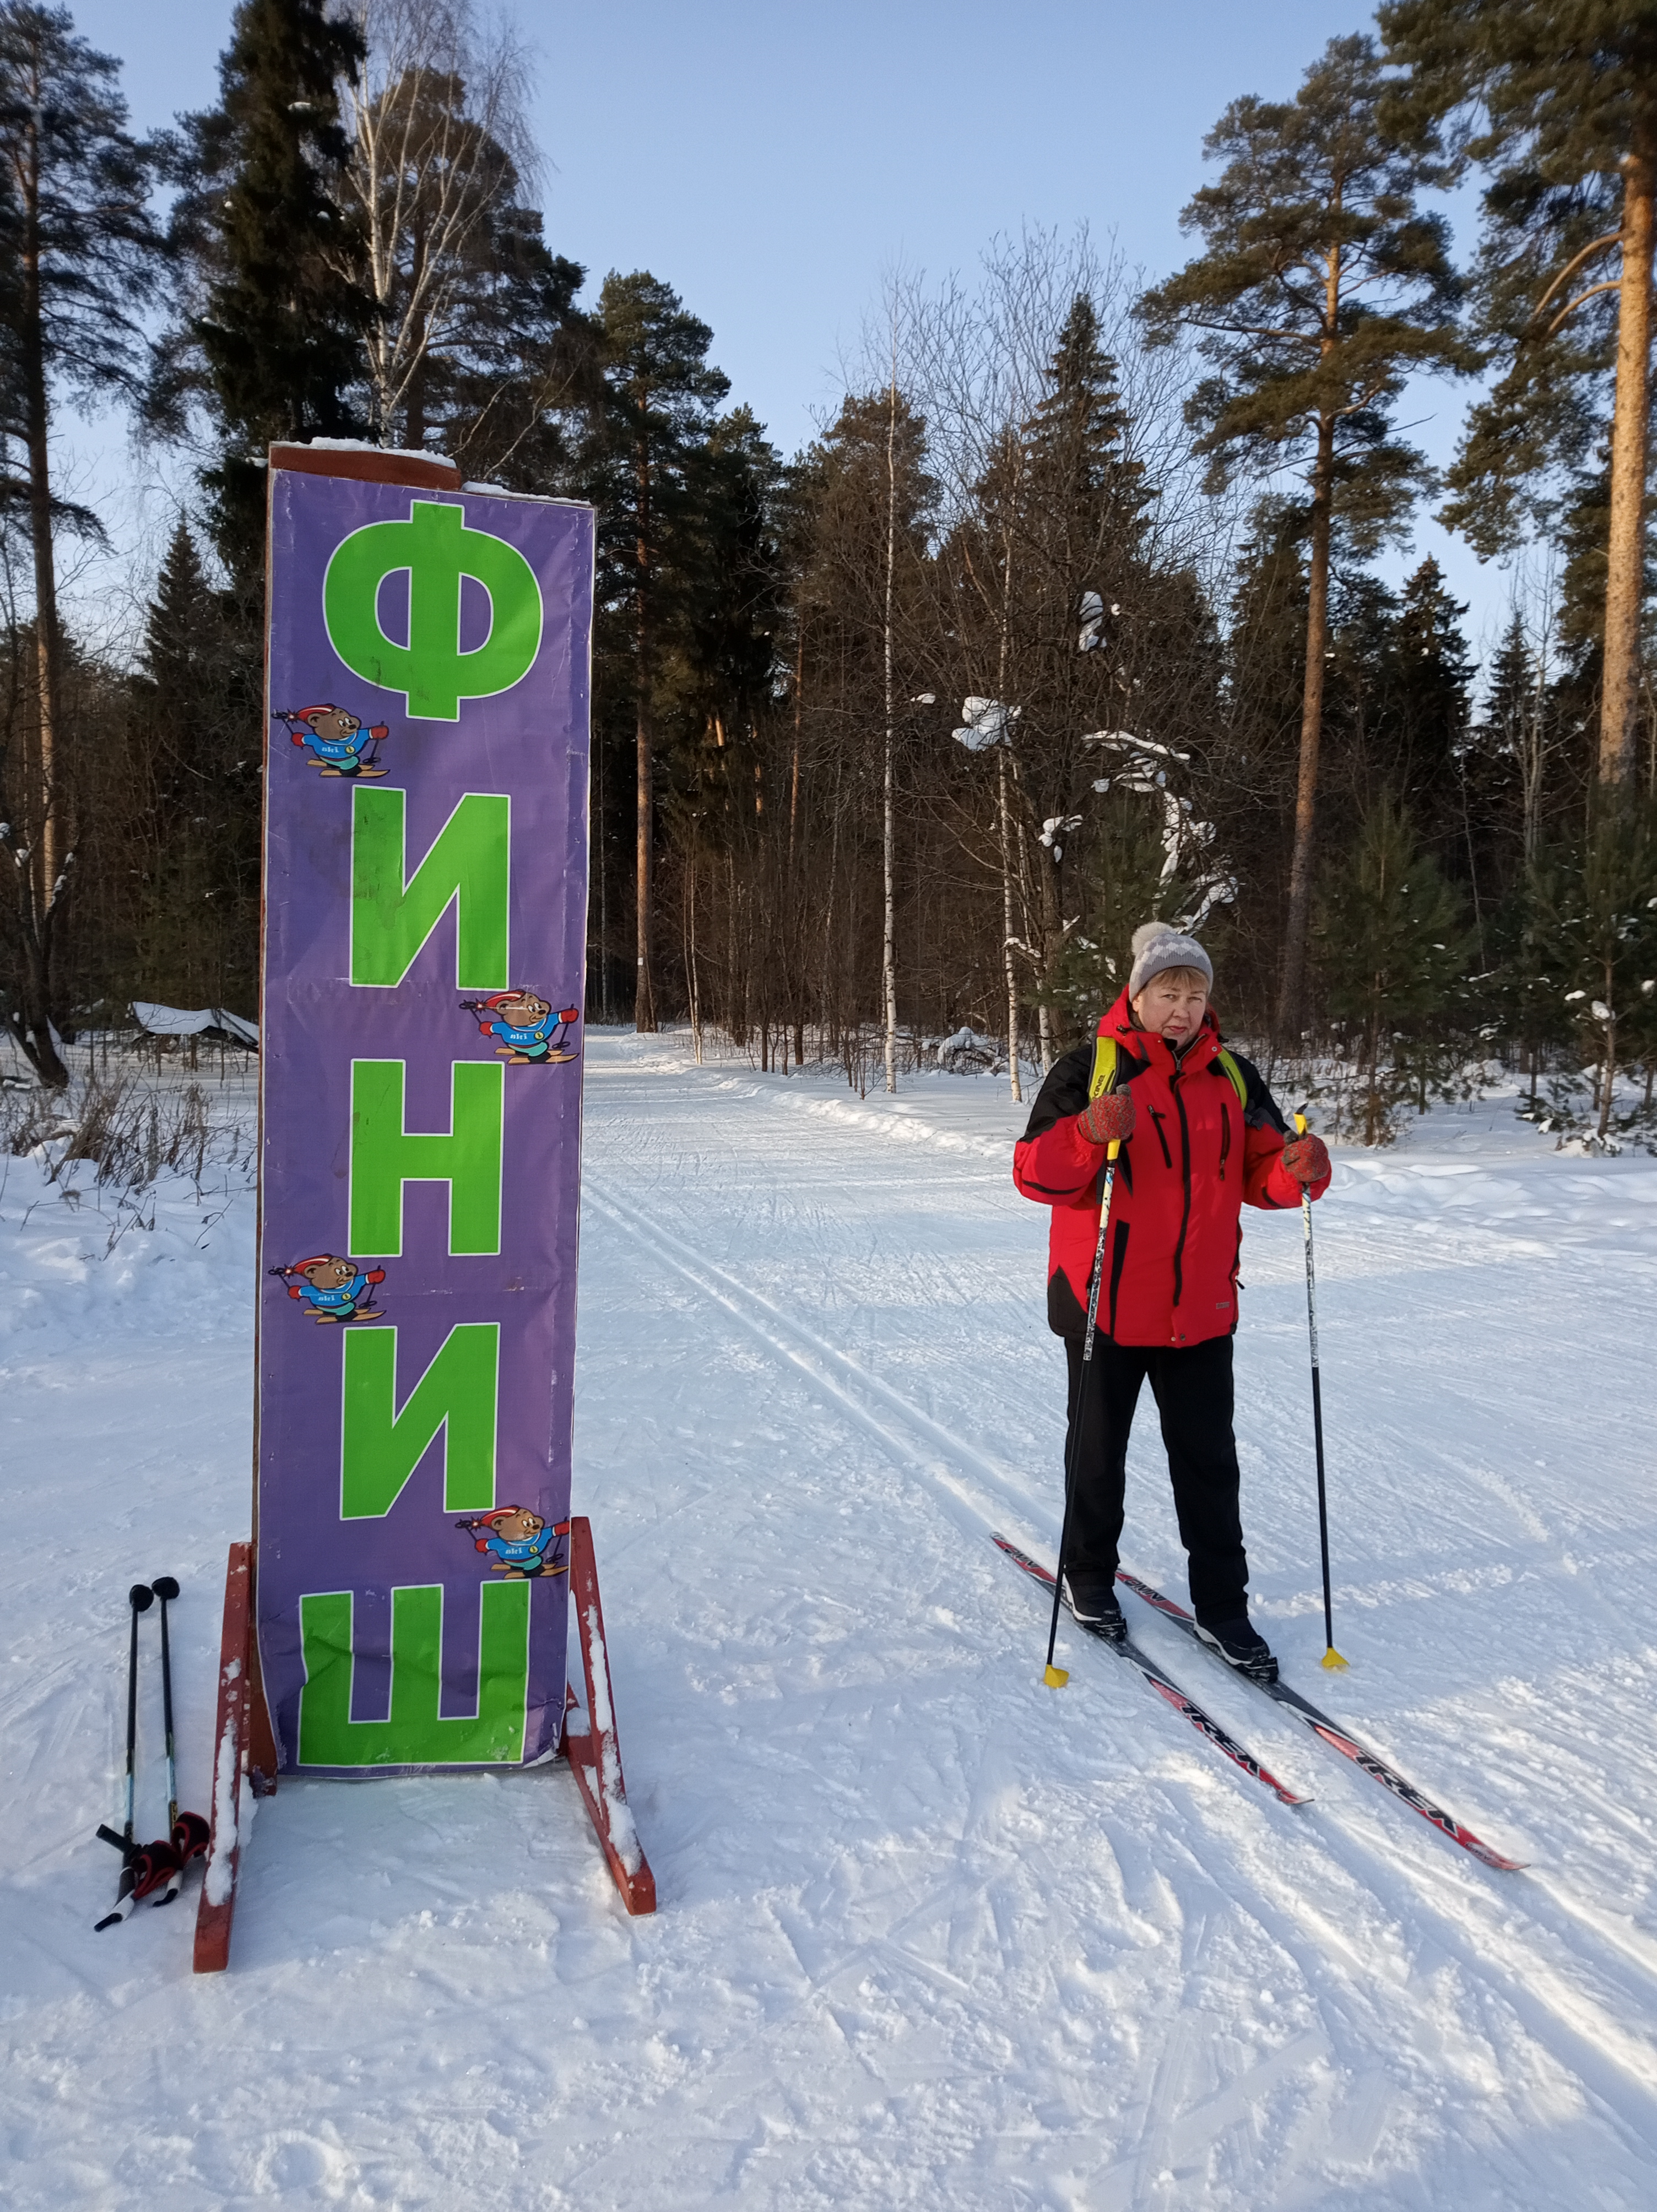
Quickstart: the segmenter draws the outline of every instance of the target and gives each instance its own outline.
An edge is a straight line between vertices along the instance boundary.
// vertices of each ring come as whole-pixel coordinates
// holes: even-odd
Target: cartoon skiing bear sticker
[[[546,1065],[576,1060],[578,1051],[564,1048],[582,1012],[578,1007],[568,1008],[554,1015],[551,1003],[531,988],[515,988],[492,994],[485,999],[461,1001],[462,1009],[474,1015],[481,1035],[496,1037],[496,1053],[511,1064]]]
[[[550,1525],[532,1510],[514,1505],[497,1509],[488,1514],[457,1521],[454,1526],[472,1534],[477,1552],[489,1555],[490,1569],[509,1579],[527,1578],[567,1571],[568,1560],[545,1557],[558,1540],[569,1534],[570,1522]]]
[[[382,777],[387,770],[378,763],[379,745],[390,735],[387,725],[365,726],[358,716],[329,702],[295,710],[273,710],[274,719],[286,725],[292,744],[307,749],[323,775],[356,779]]]
[[[385,1270],[379,1267],[364,1271],[356,1260],[324,1252],[286,1267],[273,1268],[271,1273],[286,1280],[289,1297],[300,1303],[314,1322],[336,1323],[380,1317],[373,1302],[375,1287],[385,1281]]]

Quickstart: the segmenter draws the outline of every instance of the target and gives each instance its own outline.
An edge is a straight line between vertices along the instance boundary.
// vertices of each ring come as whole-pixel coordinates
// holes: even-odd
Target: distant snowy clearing
[[[1246,1217],[1238,1410],[1255,1613],[1293,1680],[1530,1872],[1488,1872],[1129,1597],[1134,1635],[1312,1806],[1290,1811],[1238,1772],[1111,1655],[1066,1630],[1067,1690],[1043,1689],[1039,1598],[988,1541],[994,1528],[1051,1559],[1061,1512],[1062,1352],[1044,1323],[1045,1216],[1012,1190],[1009,1148],[1024,1117],[1000,1077],[929,1073],[862,1101],[825,1071],[789,1078],[690,1060],[685,1038],[588,1036],[575,1507],[593,1519],[628,1784],[661,1910],[628,1920],[566,1771],[348,1784],[288,1783],[258,1810],[227,1977],[190,1974],[194,1899],[94,1936],[116,1862],[92,1832],[119,1803],[126,1586],[173,1571],[183,1802],[204,1808],[224,1548],[248,1530],[254,1203],[240,1162],[162,1178],[143,1211],[44,1176],[39,1156],[0,1160],[0,1493],[12,1534],[1,1693],[0,2187],[14,2212],[320,2205],[686,2212],[697,2208],[1417,2212],[1645,2212],[1657,2163],[1657,1500],[1651,1420],[1657,1316],[1657,1160],[1561,1155],[1498,1098],[1412,1121],[1389,1152],[1342,1148],[1317,1231],[1338,1637],[1353,1671],[1324,1674],[1299,1218]],[[1148,1394],[1135,1440],[1124,1562],[1183,1599],[1184,1570]],[[138,1827],[162,1825],[159,1756],[145,1770]]]

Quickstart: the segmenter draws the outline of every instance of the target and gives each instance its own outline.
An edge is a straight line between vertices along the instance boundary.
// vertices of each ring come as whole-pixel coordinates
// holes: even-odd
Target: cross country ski
[[[1118,1638],[1100,1633],[1080,1620],[1076,1624],[1138,1670],[1154,1690],[1235,1765],[1263,1784],[1287,1806],[1301,1807],[1313,1801],[1292,1791],[1191,1698],[1158,1664],[1127,1638]],[[1052,1573],[997,1532],[992,1538],[998,1548],[1037,1583],[1051,1594],[1056,1585]]]
[[[1266,1683],[1242,1674],[1275,1702],[1298,1716],[1313,1732],[1455,1843],[1486,1865],[1501,1871],[1520,1871],[1526,1863],[1497,1852],[1449,1813],[1435,1802],[1393,1767],[1288,1685],[1277,1679]],[[1129,1572],[1118,1569],[1118,1580],[1201,1645],[1194,1618],[1173,1600]]]

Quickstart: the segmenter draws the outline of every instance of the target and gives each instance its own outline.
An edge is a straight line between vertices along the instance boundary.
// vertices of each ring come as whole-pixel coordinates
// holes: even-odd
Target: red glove
[[[1324,1181],[1331,1173],[1330,1156],[1323,1140],[1314,1133],[1307,1132],[1290,1139],[1283,1146],[1282,1162],[1287,1172],[1303,1185],[1309,1186]]]
[[[1080,1132],[1091,1143],[1100,1146],[1124,1141],[1130,1136],[1135,1127],[1136,1109],[1130,1089],[1106,1093],[1093,1100],[1077,1118]]]

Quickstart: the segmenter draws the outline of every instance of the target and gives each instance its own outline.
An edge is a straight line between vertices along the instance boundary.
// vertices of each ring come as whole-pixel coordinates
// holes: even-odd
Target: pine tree
[[[599,405],[601,393],[597,328],[575,304],[587,274],[580,264],[550,251],[538,212],[513,202],[491,210],[450,339],[432,356],[418,421],[405,423],[405,439],[430,436],[455,460],[465,477],[542,494],[564,491],[575,465],[575,426]]]
[[[1441,118],[1459,110],[1471,118],[1464,153],[1489,173],[1476,295],[1477,328],[1506,365],[1506,374],[1472,411],[1450,483],[1453,496],[1444,517],[1485,555],[1509,549],[1526,526],[1556,521],[1562,473],[1569,486],[1595,468],[1595,450],[1605,427],[1605,384],[1614,365],[1608,500],[1604,514],[1603,675],[1598,758],[1600,781],[1626,786],[1635,775],[1644,550],[1654,234],[1657,230],[1657,17],[1648,7],[1578,0],[1390,0],[1378,10],[1390,58],[1410,70],[1393,100],[1397,121],[1430,137]],[[1604,275],[1611,252],[1618,255],[1616,275]]]
[[[691,580],[697,459],[712,432],[716,406],[728,391],[728,380],[706,360],[713,334],[667,285],[644,271],[625,276],[612,272],[602,289],[597,316],[605,391],[594,434],[577,468],[600,507],[600,681],[610,694],[600,708],[618,709],[623,686],[630,692],[635,757],[636,844],[636,1026],[643,1032],[660,1026],[653,964],[655,732],[658,694],[667,653],[682,635]]]
[[[1234,1012],[1246,1006],[1262,1032],[1269,1029],[1281,971],[1280,917],[1286,902],[1303,694],[1307,602],[1304,510],[1298,502],[1262,501],[1235,563],[1224,645],[1224,690],[1217,744],[1210,762],[1211,817],[1226,823],[1228,843],[1246,890],[1227,920],[1227,1003]]]
[[[1206,252],[1144,298],[1139,309],[1156,337],[1191,326],[1217,373],[1197,392],[1191,409],[1216,486],[1242,459],[1280,467],[1298,458],[1306,469],[1309,501],[1310,568],[1298,782],[1277,1019],[1280,1035],[1297,1032],[1312,889],[1331,545],[1337,534],[1359,556],[1402,521],[1427,471],[1420,453],[1391,434],[1392,405],[1410,374],[1468,368],[1473,359],[1451,319],[1459,295],[1442,219],[1417,212],[1417,192],[1441,180],[1444,167],[1429,130],[1405,151],[1381,127],[1386,80],[1371,40],[1353,35],[1332,40],[1291,103],[1243,99],[1228,109],[1206,142],[1208,157],[1227,163],[1219,180],[1194,197],[1180,222],[1204,236]]]
[[[125,131],[126,109],[116,87],[119,64],[77,38],[67,12],[9,2],[0,9],[0,239],[8,267],[0,290],[0,435],[23,448],[23,478],[7,501],[26,511],[33,569],[34,726],[27,763],[4,796],[16,899],[13,1033],[44,1082],[61,1086],[68,1079],[54,1041],[55,939],[72,865],[73,794],[65,787],[63,666],[54,535],[66,527],[98,538],[101,527],[87,510],[61,499],[52,482],[50,436],[52,406],[63,392],[83,399],[134,394],[143,337],[138,317],[155,288],[160,243],[147,211],[154,160]]]
[[[213,538],[228,571],[247,592],[257,591],[263,568],[265,448],[273,441],[362,434],[361,337],[370,307],[360,287],[339,271],[350,263],[341,180],[348,149],[339,120],[338,83],[362,53],[358,31],[320,0],[241,0],[221,65],[218,106],[188,118],[175,152],[182,188],[174,218],[174,242],[197,273],[195,301],[169,334],[151,396],[151,416],[160,426],[178,428],[192,399],[204,400],[218,440],[217,457],[203,478],[213,503]]]

